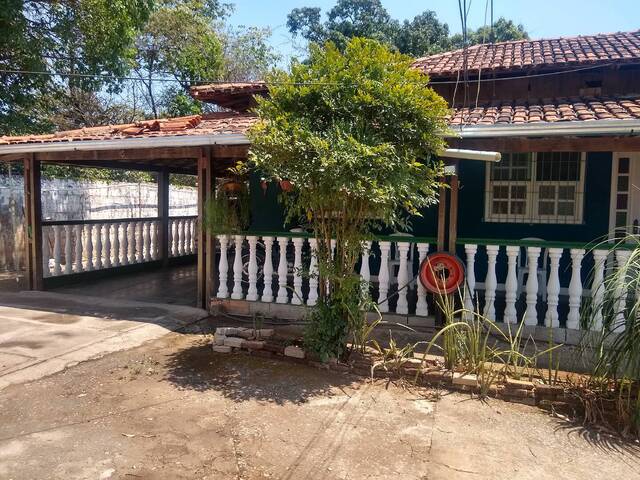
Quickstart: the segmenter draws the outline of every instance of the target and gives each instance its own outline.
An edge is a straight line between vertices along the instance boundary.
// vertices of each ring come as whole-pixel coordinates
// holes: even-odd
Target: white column
[[[305,239],[296,237],[291,240],[294,246],[294,276],[293,280],[294,288],[294,293],[292,297],[291,303],[295,305],[300,305],[304,303],[302,288],[303,279],[302,274],[302,249]]]
[[[72,225],[65,225],[64,230],[65,228],[65,265],[64,274],[71,274],[73,265],[72,260],[73,249],[72,248]]]
[[[612,323],[611,330],[618,333],[623,332],[626,328],[626,319],[625,315],[628,292],[624,288],[625,281],[621,277],[620,281],[616,282],[617,286],[614,299],[615,299],[615,317]],[[621,249],[615,250],[616,267],[618,270],[622,269],[626,269],[626,265],[631,253],[629,250]]]
[[[407,288],[401,289],[409,283],[409,278],[407,278],[407,258],[410,244],[407,242],[397,242],[396,246],[398,250],[399,260],[398,278],[397,285],[399,291],[397,296],[396,313],[401,314],[408,314]]]
[[[143,225],[144,225],[144,261],[149,262],[151,259],[151,221],[145,221]]]
[[[426,290],[419,279],[417,281],[417,292],[416,315],[419,316],[428,316],[429,314],[428,305],[426,299]],[[418,243],[417,247],[419,258],[419,267],[425,259],[428,253],[429,247],[429,243]]]
[[[82,237],[83,229],[82,225],[74,225],[75,235],[75,270],[74,268],[75,273],[79,273],[84,271],[83,262],[83,242]]]
[[[93,225],[89,224],[85,226],[85,248],[84,248],[86,255],[87,259],[87,263],[86,270],[90,271],[94,270],[94,262],[93,257],[94,259],[93,240]]]
[[[269,236],[270,237],[262,237],[265,247],[265,263],[263,267],[263,276],[264,286],[261,301],[269,303],[273,302],[273,294],[272,289],[273,273],[272,250],[274,238]]]
[[[113,260],[112,265],[115,267],[120,266],[121,262],[120,239],[120,223],[114,223],[113,226],[113,243],[112,247],[113,255]]]
[[[129,259],[128,254],[129,250],[128,243],[129,235],[128,230],[129,226],[128,222],[124,222],[120,225],[122,225],[121,250],[121,265],[125,266],[129,264]]]
[[[558,309],[560,288],[559,273],[559,265],[563,252],[563,248],[549,248],[548,253],[550,265],[550,273],[547,286],[547,309],[545,317],[545,327],[556,328],[560,327],[559,320]]]
[[[49,277],[51,274],[49,266],[50,252],[50,247],[48,239],[48,228],[44,226],[42,228],[42,235],[43,239],[42,244],[42,255],[43,273],[43,277]]]
[[[227,283],[228,281],[228,249],[229,235],[220,235],[218,238],[220,242],[220,258],[218,268],[219,274],[218,291],[216,296],[219,298],[227,298],[229,295]]]
[[[111,240],[112,224],[106,222],[105,227],[104,250],[104,268],[111,268],[112,264],[112,260],[111,259],[112,255]]]
[[[141,221],[137,223],[137,229],[136,248],[135,252],[136,254],[136,258],[138,263],[142,263],[144,260],[144,223],[145,222]]]
[[[499,245],[487,245],[486,249],[488,261],[488,267],[485,282],[485,301],[484,316],[491,321],[495,321],[495,303],[497,283],[496,270],[496,262],[499,251]]]
[[[516,307],[518,285],[517,278],[517,261],[520,249],[520,247],[518,246],[509,245],[511,246],[506,246],[507,262],[507,275],[505,283],[505,296],[506,304],[504,314],[504,323],[514,324],[518,322]]]
[[[572,263],[572,273],[569,288],[569,312],[567,318],[567,328],[572,329],[580,329],[580,313],[582,294],[581,263],[585,253],[585,249],[571,249],[570,251]]]
[[[604,285],[604,274],[605,264],[608,253],[606,250],[599,250],[593,250],[594,266],[594,273],[591,291],[592,297],[592,310],[593,308],[591,329],[597,331],[602,329],[603,325],[603,318],[602,311],[605,286]]]
[[[286,254],[287,251],[288,237],[276,237],[279,245],[279,251],[278,278],[278,286],[279,284],[278,294],[276,299],[276,303],[288,303],[287,284],[287,274],[288,272]]]
[[[257,275],[258,269],[256,251],[256,247],[258,238],[255,236],[247,236],[247,239],[249,247],[249,256],[248,275],[249,285],[246,300],[251,301],[258,301],[257,280]]]
[[[475,276],[475,258],[477,251],[477,244],[465,244],[464,246],[466,258],[466,283],[464,291],[465,292],[464,301],[464,307],[466,311],[463,317],[468,320],[472,319],[475,311],[474,303],[476,279]]]
[[[378,305],[380,312],[384,313],[389,311],[389,305],[387,300],[389,285],[389,264],[388,266],[390,247],[391,245],[389,241],[380,241],[379,245],[381,253],[381,262],[378,277],[379,288]]]
[[[95,267],[98,270],[102,269],[103,266],[102,255],[103,244],[102,239],[102,224],[95,224],[95,250],[96,254]]]
[[[538,324],[537,311],[536,307],[538,294],[538,259],[541,251],[540,247],[527,246],[528,270],[528,279],[526,285],[526,302],[527,306],[525,318],[525,324],[527,325],[534,326]]]
[[[62,274],[61,265],[61,255],[62,251],[61,244],[61,226],[57,225],[52,226],[54,235],[53,254],[54,261],[53,276],[58,276]]]
[[[318,276],[317,253],[317,240],[314,238],[310,238],[309,243],[311,252],[311,256],[309,270],[309,293],[307,301],[307,305],[312,306],[316,305],[318,298],[318,289],[319,281]]]
[[[242,249],[244,237],[241,235],[234,235],[235,252],[234,253],[233,274],[234,284],[231,296],[232,299],[243,299],[242,282],[243,265],[242,258]],[[184,224],[181,230],[184,235]],[[183,246],[180,252],[184,252]],[[181,244],[182,246],[182,239]]]

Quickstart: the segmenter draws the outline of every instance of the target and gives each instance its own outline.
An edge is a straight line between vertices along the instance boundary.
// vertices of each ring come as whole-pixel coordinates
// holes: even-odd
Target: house
[[[537,326],[551,326],[558,341],[573,341],[579,334],[583,305],[603,297],[602,276],[630,255],[624,247],[612,252],[598,241],[614,237],[614,229],[633,232],[640,218],[640,67],[640,31],[564,38],[487,44],[417,59],[412,66],[430,76],[432,87],[452,104],[450,147],[502,152],[502,162],[450,161],[456,174],[450,177],[450,189],[442,190],[440,205],[414,220],[412,232],[387,232],[371,242],[358,268],[388,317],[414,325],[428,324],[433,303],[419,283],[398,290],[413,279],[420,261],[430,252],[445,249],[456,252],[466,264],[465,304],[501,322],[514,323],[523,318],[530,330],[548,338]],[[254,118],[249,112],[254,95],[268,95],[268,87],[262,82],[194,87],[193,97],[232,110],[209,115],[65,132],[44,136],[0,138],[0,161],[24,161],[30,241],[30,275],[32,288],[44,288],[55,277],[86,275],[87,251],[71,252],[71,244],[85,248],[86,240],[75,242],[76,226],[54,232],[53,251],[43,254],[42,228],[53,228],[39,219],[38,176],[40,161],[145,169],[159,172],[161,190],[170,171],[198,174],[201,220],[205,200],[213,194],[215,183],[238,158],[245,158],[248,146],[244,134]],[[184,242],[198,254],[198,305],[209,306],[211,301],[238,313],[264,312],[282,316],[302,314],[304,306],[317,302],[317,283],[300,275],[298,267],[310,265],[314,240],[306,233],[286,230],[277,200],[279,185],[263,185],[257,177],[250,179],[252,223],[245,235],[215,237],[199,229],[170,224],[161,194],[158,219],[127,229],[121,226],[89,231],[101,245],[95,253],[96,241],[90,242],[91,269],[123,269],[123,256],[129,263],[167,262],[173,252],[185,252]],[[622,312],[613,327],[625,328]],[[117,238],[119,262],[113,251]]]

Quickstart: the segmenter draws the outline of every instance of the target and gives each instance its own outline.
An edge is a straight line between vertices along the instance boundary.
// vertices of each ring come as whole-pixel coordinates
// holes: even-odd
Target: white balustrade
[[[136,222],[136,234],[137,232],[136,241],[136,247],[134,251],[136,258],[137,263],[142,263],[144,260],[144,222]]]
[[[76,243],[75,254],[75,273],[80,273],[84,271],[83,260],[83,243],[82,239],[83,231],[83,225],[75,225],[74,229],[75,231],[75,239]]]
[[[261,302],[273,302],[272,281],[273,283],[273,273],[272,250],[274,241],[273,237],[268,236],[263,238],[263,240],[265,251],[265,262],[263,268],[263,280],[264,284],[263,291],[261,298]]]
[[[626,328],[626,317],[625,313],[627,300],[629,292],[624,289],[626,282],[620,281],[616,281],[616,289],[614,293],[614,311],[615,317],[611,326],[611,330],[614,332],[623,332]],[[625,267],[630,256],[631,252],[624,249],[619,249],[615,251],[616,268],[621,271],[621,276],[625,276],[626,271]]]
[[[304,238],[296,238],[291,239],[294,247],[294,276],[293,281],[294,289],[291,303],[295,305],[300,305],[304,303],[302,288],[303,281],[302,262],[302,250],[304,243]]]
[[[364,243],[363,248],[361,256],[361,266],[359,274],[364,286],[365,291],[368,291],[369,289],[371,278],[369,259],[370,259],[370,253],[372,242],[368,241]]]
[[[85,270],[90,271],[94,270],[94,266],[93,257],[94,253],[93,248],[93,225],[89,224],[85,226],[85,241],[84,248],[86,256],[86,265]]]
[[[218,267],[219,273],[218,291],[216,295],[219,298],[228,298],[229,294],[228,289],[228,249],[229,235],[220,235],[218,238],[220,245],[220,258]]]
[[[249,301],[258,301],[257,278],[258,268],[257,261],[256,248],[258,237],[256,236],[247,236],[247,241],[249,245],[249,257],[248,274],[249,286],[246,298]]]
[[[61,228],[59,225],[55,225],[51,228],[53,229],[54,237],[53,253],[54,259],[53,276],[57,276],[61,274],[62,270],[61,269]]]
[[[426,290],[418,278],[417,285],[417,290],[416,313],[417,316],[428,316],[429,314],[428,306],[426,296]],[[428,253],[429,247],[429,243],[418,243],[417,247],[419,258],[419,265],[421,265]]]
[[[558,310],[560,289],[559,270],[559,266],[563,251],[561,248],[549,248],[548,252],[550,264],[550,272],[547,287],[547,310],[545,316],[545,326],[553,328],[557,328],[560,327]]]
[[[520,250],[520,246],[506,246],[507,264],[507,275],[505,283],[505,303],[504,322],[510,324],[515,324],[518,322],[516,306],[518,285],[517,282],[517,263]]]
[[[408,312],[407,285],[409,281],[408,275],[407,262],[410,244],[407,242],[397,242],[397,249],[400,263],[399,263],[397,283],[398,290],[397,297],[396,313],[401,314],[407,314]]]
[[[93,232],[92,232],[95,237],[95,249],[96,255],[94,268],[97,270],[101,270],[103,268],[102,253],[103,244],[102,239],[102,224],[96,224]]]
[[[151,229],[152,221],[145,221],[144,224],[144,261],[147,262],[151,261],[152,257],[151,252]]]
[[[580,310],[583,290],[581,276],[581,263],[585,253],[585,250],[581,249],[571,249],[570,252],[572,262],[571,273],[571,278],[569,286],[569,312],[567,318],[567,328],[574,329],[579,329],[580,325]]]
[[[50,248],[48,230],[47,226],[42,228],[43,248],[42,257],[43,277],[49,277],[51,274],[49,263],[50,263]]]
[[[243,299],[242,280],[243,267],[242,256],[242,249],[244,237],[241,235],[234,235],[234,253],[233,274],[234,284],[231,296],[232,299]]]
[[[473,244],[465,244],[464,246],[466,257],[466,279],[464,291],[464,302],[463,302],[465,310],[464,318],[468,320],[473,319],[473,313],[475,310],[474,304],[476,280],[475,275],[475,257],[477,250],[477,245]],[[420,261],[421,263],[423,259],[421,255]]]
[[[538,283],[538,261],[541,251],[541,247],[528,246],[527,248],[528,276],[526,286],[526,304],[525,325],[534,326],[538,324],[537,304],[539,284]]]
[[[288,303],[287,280],[288,267],[286,255],[287,251],[287,245],[289,241],[289,237],[277,237],[279,248],[279,261],[277,273],[278,275],[278,292],[276,302],[281,304]]]
[[[497,283],[496,270],[496,266],[497,256],[499,252],[499,246],[495,245],[487,245],[486,249],[488,261],[488,267],[485,282],[485,299],[484,316],[490,320],[494,321],[496,317],[495,312],[495,303]]]
[[[318,298],[319,274],[317,262],[317,240],[313,237],[309,242],[311,254],[309,269],[309,293],[307,301],[307,305],[312,306],[316,305]],[[368,261],[369,257],[367,255],[367,268],[368,266]]]
[[[391,245],[389,241],[380,241],[379,246],[381,254],[380,259],[381,262],[378,277],[379,288],[378,301],[378,307],[381,313],[389,312],[389,304],[387,298],[388,294],[390,277],[389,276],[389,254]]]
[[[73,269],[72,256],[73,252],[72,245],[73,242],[72,237],[73,230],[71,225],[65,225],[65,266],[64,273],[67,275],[72,273]]]
[[[190,219],[186,219],[185,222],[186,222],[185,231],[185,255],[189,255],[193,253],[192,242],[192,220]]]
[[[602,329],[603,325],[602,302],[603,304],[605,286],[604,285],[604,278],[605,264],[608,254],[606,250],[595,249],[593,252],[594,264],[594,271],[591,291],[592,295],[592,320],[591,329],[598,331]]]

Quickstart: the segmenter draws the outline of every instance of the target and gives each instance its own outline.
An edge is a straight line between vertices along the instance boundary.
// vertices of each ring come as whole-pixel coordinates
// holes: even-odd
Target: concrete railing
[[[43,222],[42,226],[43,238],[43,273],[45,278],[74,274],[160,260],[161,256],[159,241],[160,218],[132,218],[130,219],[74,221]],[[176,257],[196,253],[195,236],[197,217],[170,217],[168,242],[170,257]]]

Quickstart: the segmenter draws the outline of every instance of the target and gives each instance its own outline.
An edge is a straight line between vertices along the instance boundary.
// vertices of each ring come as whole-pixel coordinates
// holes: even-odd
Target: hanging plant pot
[[[227,193],[237,193],[235,194],[242,192],[244,189],[244,184],[241,182],[234,180],[230,180],[222,185],[222,189]]]
[[[281,188],[283,192],[291,192],[293,189],[293,184],[288,180],[281,180],[279,183]]]

